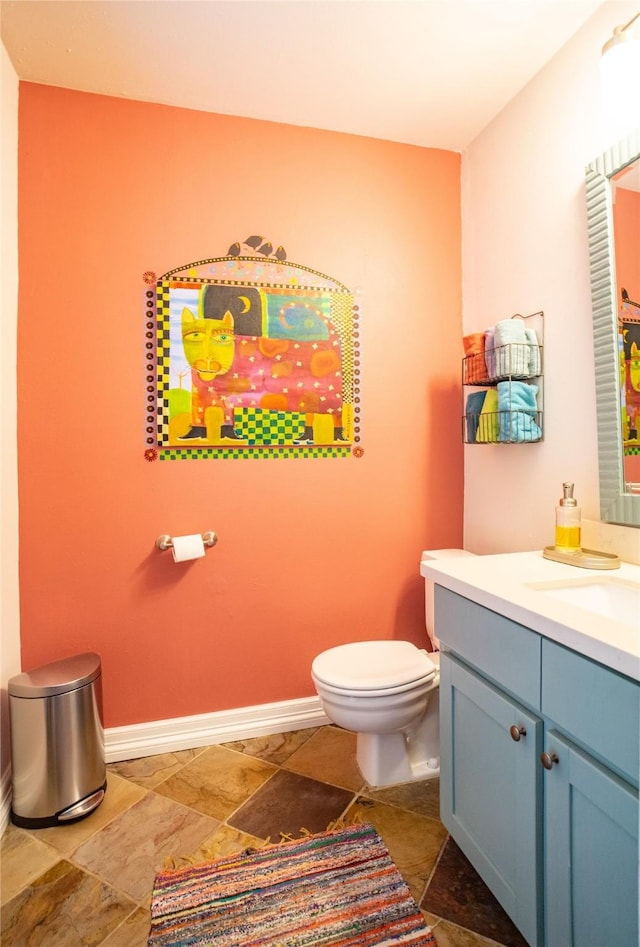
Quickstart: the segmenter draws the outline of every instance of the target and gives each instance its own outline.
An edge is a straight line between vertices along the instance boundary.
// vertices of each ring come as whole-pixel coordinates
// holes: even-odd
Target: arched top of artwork
[[[158,282],[167,280],[231,282],[236,285],[254,285],[328,290],[350,293],[350,289],[338,279],[301,264],[275,258],[237,255],[208,258],[179,266],[168,271],[159,278]]]

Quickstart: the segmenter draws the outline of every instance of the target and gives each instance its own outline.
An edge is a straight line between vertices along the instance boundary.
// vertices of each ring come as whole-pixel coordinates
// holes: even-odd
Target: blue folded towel
[[[498,383],[499,438],[500,442],[515,442],[536,441],[541,439],[542,433],[541,429],[536,422],[537,406],[536,397],[538,386],[517,381],[506,381]]]
[[[480,415],[487,392],[483,390],[472,393],[467,397],[465,411],[467,430],[467,443],[475,443],[479,420]]]

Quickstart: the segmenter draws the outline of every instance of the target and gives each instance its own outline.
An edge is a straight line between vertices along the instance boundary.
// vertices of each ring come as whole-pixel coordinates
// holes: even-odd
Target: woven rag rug
[[[226,857],[211,863],[160,872],[155,879],[152,901],[149,947],[159,947],[214,944],[220,947],[305,947],[309,945],[338,945],[342,947],[436,947],[436,941],[379,835],[370,824],[365,823]]]

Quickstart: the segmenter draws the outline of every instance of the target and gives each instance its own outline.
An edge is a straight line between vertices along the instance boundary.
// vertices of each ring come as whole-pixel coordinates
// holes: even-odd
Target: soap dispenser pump
[[[576,500],[573,496],[574,484],[566,481],[563,485],[563,494],[556,509],[555,546],[556,550],[567,552],[576,552],[581,550],[581,512]]]

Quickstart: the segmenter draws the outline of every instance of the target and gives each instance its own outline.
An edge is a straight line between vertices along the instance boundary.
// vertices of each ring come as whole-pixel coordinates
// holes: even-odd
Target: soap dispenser
[[[555,549],[564,552],[576,552],[581,550],[581,512],[576,500],[573,496],[574,484],[566,481],[563,485],[563,496],[559,501],[556,511],[555,542]]]

